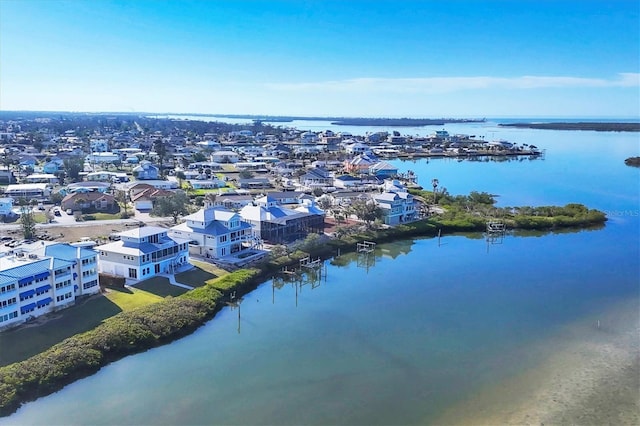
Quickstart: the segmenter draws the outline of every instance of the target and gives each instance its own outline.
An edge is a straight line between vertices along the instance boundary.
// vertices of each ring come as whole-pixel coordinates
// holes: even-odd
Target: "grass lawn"
[[[121,219],[121,213],[119,212],[114,214],[106,213],[91,213],[90,215],[95,217],[95,220],[106,220]]]
[[[131,310],[141,306],[143,306],[157,302],[163,299],[163,297],[137,288],[125,289],[119,289],[109,288],[109,290],[104,296],[116,305],[123,311]]]
[[[190,262],[195,266],[193,269],[175,275],[177,282],[194,287],[199,287],[205,285],[207,281],[214,279],[227,274],[228,272],[212,264],[206,262],[194,261],[193,258]]]
[[[194,287],[200,287],[205,285],[207,281],[213,279],[217,278],[217,275],[211,273],[203,270],[196,267],[190,270],[176,275],[176,281],[180,283],[188,285]]]
[[[96,295],[82,301],[78,304],[62,311],[52,313],[39,318],[34,323],[21,326],[15,329],[0,332],[0,366],[6,365],[26,359],[43,351],[67,338],[79,333],[91,330],[101,323],[102,321],[119,313],[122,309],[117,305],[107,298],[100,295]]]
[[[97,326],[104,320],[121,312],[157,302],[168,296],[178,296],[188,290],[170,284],[167,278],[161,277],[155,277],[138,284],[135,288],[119,289],[110,288],[104,295],[98,295],[82,300],[75,306],[38,318],[34,322],[9,330],[0,333],[0,366],[6,365],[24,360],[45,350],[67,338],[79,333],[91,330]],[[193,262],[196,267],[191,270],[176,275],[176,281],[196,287],[204,285],[207,280],[211,280],[228,273],[214,265],[204,262]]]
[[[173,296],[174,297],[178,296],[184,293],[189,290],[183,288],[172,285],[166,277],[154,277],[147,280],[141,282],[135,285],[135,288],[141,290],[148,292],[161,297]]]
[[[35,223],[48,223],[48,218],[47,218],[45,213],[43,212],[34,212],[33,215],[33,219]]]

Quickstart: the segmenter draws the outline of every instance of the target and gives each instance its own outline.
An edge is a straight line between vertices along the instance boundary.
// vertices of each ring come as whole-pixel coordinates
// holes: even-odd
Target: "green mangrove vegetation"
[[[91,375],[107,364],[128,355],[146,350],[172,341],[193,331],[213,316],[236,292],[238,297],[251,291],[260,283],[288,265],[297,265],[300,259],[309,256],[331,258],[338,250],[344,253],[355,250],[355,243],[365,240],[384,242],[419,236],[434,236],[441,232],[484,231],[488,219],[501,219],[510,230],[553,230],[585,228],[603,224],[606,220],[605,214],[578,204],[569,204],[563,207],[495,207],[495,197],[486,193],[473,192],[466,196],[453,196],[441,191],[436,194],[438,205],[430,207],[428,217],[422,220],[393,227],[382,226],[371,223],[338,227],[332,239],[312,233],[303,241],[291,246],[274,246],[270,257],[254,267],[218,276],[207,272],[208,279],[200,286],[177,296],[167,296],[154,303],[138,307],[118,313],[102,322],[93,329],[67,338],[44,351],[23,361],[0,367],[0,416],[6,416],[17,410],[22,403],[47,395],[78,379]],[[411,191],[415,196],[425,201],[434,200],[434,193],[427,191]]]
[[[485,192],[472,192],[468,195],[462,195],[452,196],[445,192],[438,194],[438,205],[440,209],[436,213],[432,213],[426,221],[435,227],[447,232],[470,231],[484,231],[488,220],[501,220],[507,229],[520,230],[552,230],[570,227],[587,227],[603,225],[607,219],[604,213],[594,209],[590,209],[583,205],[574,203],[563,206],[513,207],[495,207],[496,200],[494,196]],[[433,192],[414,190],[410,190],[413,194],[427,200],[433,200]]]

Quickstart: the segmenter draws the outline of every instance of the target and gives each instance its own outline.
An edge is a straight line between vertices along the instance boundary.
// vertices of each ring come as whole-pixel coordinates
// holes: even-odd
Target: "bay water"
[[[453,195],[483,190],[497,195],[501,206],[564,204],[576,201],[607,212],[610,220],[600,229],[554,233],[521,233],[508,235],[498,244],[488,244],[480,234],[446,236],[441,239],[411,239],[379,245],[372,255],[346,254],[326,261],[322,275],[306,275],[296,282],[268,281],[243,298],[239,308],[226,308],[193,334],[171,344],[120,360],[52,395],[27,404],[0,424],[242,424],[421,424],[438,422],[443,414],[486,391],[498,389],[524,373],[543,369],[557,352],[565,350],[572,344],[599,339],[609,340],[637,326],[640,282],[639,170],[624,165],[624,158],[640,154],[640,142],[636,133],[554,131],[502,128],[492,123],[445,125],[449,133],[465,133],[535,145],[546,152],[543,159],[476,161],[441,159],[410,161],[391,160],[402,171],[413,170],[426,189],[434,177]],[[331,124],[310,122],[327,129]],[[515,393],[529,390],[513,387]]]

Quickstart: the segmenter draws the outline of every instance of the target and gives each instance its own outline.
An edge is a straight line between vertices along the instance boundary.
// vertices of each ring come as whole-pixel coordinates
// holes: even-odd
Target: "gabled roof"
[[[389,170],[389,171],[394,170],[398,170],[398,168],[385,161],[381,161],[371,166],[370,169],[374,171],[378,171]]]
[[[137,201],[141,199],[154,199],[160,197],[164,197],[174,195],[174,192],[170,191],[171,190],[159,189],[151,186],[131,196],[131,201],[133,202]]]
[[[78,199],[82,199],[88,202],[94,202],[100,199],[105,199],[112,202],[116,199],[111,195],[96,191],[89,192],[77,192],[71,193],[67,195],[63,198],[61,202],[64,203],[74,200]]]
[[[241,230],[248,229],[252,228],[250,224],[245,222],[240,222],[239,228],[231,230],[226,227],[220,222],[216,221],[209,223],[204,229],[190,227],[187,222],[182,223],[178,225],[172,227],[171,230],[192,233],[202,234],[216,236],[226,235],[232,232],[237,232]]]
[[[222,221],[226,222],[230,220],[235,216],[240,216],[236,213],[221,207],[208,207],[200,210],[190,215],[184,217],[185,220],[190,221],[202,222],[206,223],[214,221]]]
[[[145,226],[118,233],[122,237],[126,237],[141,238],[157,234],[164,232],[168,232],[166,228],[155,226]]]

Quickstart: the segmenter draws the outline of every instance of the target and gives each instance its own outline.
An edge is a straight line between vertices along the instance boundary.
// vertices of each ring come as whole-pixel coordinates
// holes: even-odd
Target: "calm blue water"
[[[196,333],[169,345],[121,360],[55,394],[28,404],[1,424],[423,424],[438,418],[442,411],[488,386],[496,386],[513,375],[539,365],[554,351],[558,331],[570,324],[593,319],[630,299],[638,309],[640,276],[639,171],[624,165],[623,159],[640,153],[638,134],[497,129],[485,123],[470,130],[496,132],[495,137],[534,145],[547,150],[545,160],[483,163],[463,161],[395,162],[401,168],[416,171],[424,187],[435,177],[453,194],[482,190],[500,195],[500,205],[582,203],[611,212],[609,223],[601,230],[505,238],[502,244],[489,246],[480,237],[448,236],[439,243],[434,239],[406,240],[378,247],[375,257],[342,256],[327,264],[326,277],[316,282],[286,283],[276,289],[270,280],[245,297],[239,310],[226,309]]]

